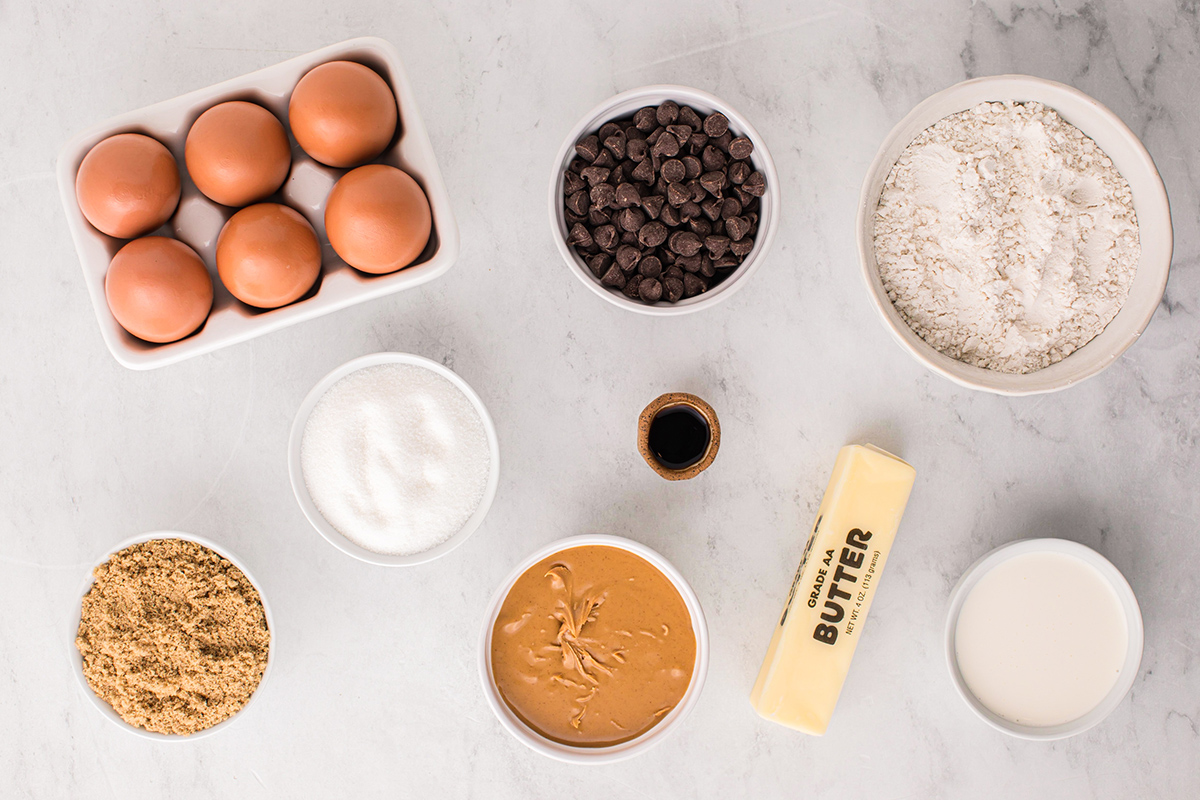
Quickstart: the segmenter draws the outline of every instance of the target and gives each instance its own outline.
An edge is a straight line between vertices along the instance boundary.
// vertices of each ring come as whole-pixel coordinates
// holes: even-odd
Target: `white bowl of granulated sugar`
[[[1142,143],[1114,113],[1073,87],[1029,76],[1007,75],[968,80],[935,94],[916,106],[887,136],[865,178],[858,208],[858,244],[863,275],[873,304],[896,341],[926,367],[963,386],[1011,396],[1058,391],[1093,376],[1115,361],[1142,334],[1163,296],[1172,254],[1172,229],[1168,199],[1159,173]]]
[[[460,376],[441,364],[423,357],[404,353],[379,353],[356,358],[327,374],[307,395],[294,418],[289,441],[288,464],[292,489],[306,518],[329,543],[351,556],[370,563],[388,566],[411,566],[437,559],[462,543],[480,526],[494,498],[499,476],[499,449],[495,427],[480,397]]]

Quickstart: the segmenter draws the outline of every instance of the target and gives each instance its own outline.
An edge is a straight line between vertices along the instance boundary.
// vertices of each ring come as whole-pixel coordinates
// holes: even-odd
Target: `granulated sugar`
[[[919,134],[898,159],[881,192],[875,219],[874,245],[882,284],[896,309],[914,331],[936,349],[962,362],[1003,372],[1028,373],[1060,361],[1098,335],[1119,311],[1129,292],[1140,256],[1140,243],[1130,187],[1098,144],[1040,103],[985,103],[945,118]]]
[[[356,544],[379,554],[412,555],[439,545],[459,531],[480,505],[490,473],[490,450],[483,421],[468,397],[447,379],[426,368],[407,364],[383,364],[360,369],[336,382],[316,404],[307,421],[301,445],[301,462],[305,483],[316,508],[333,527]]]

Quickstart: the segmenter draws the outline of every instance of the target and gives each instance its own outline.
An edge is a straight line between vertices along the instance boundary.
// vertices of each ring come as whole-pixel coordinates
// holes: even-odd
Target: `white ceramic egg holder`
[[[332,45],[282,63],[116,117],[88,129],[71,139],[60,152],[57,173],[62,202],[104,340],[118,362],[132,369],[152,369],[231,345],[368,300],[416,286],[443,275],[457,259],[460,237],[445,185],[399,54],[390,43],[375,37],[363,37]],[[294,85],[314,66],[333,60],[350,60],[368,65],[386,79],[397,98],[400,116],[396,138],[384,153],[372,162],[397,166],[412,175],[429,198],[433,222],[429,245],[413,265],[389,275],[369,276],[350,268],[332,251],[325,234],[323,218],[326,196],[344,171],[319,164],[304,153],[291,135],[293,164],[283,188],[267,201],[282,202],[302,213],[316,229],[323,251],[322,273],[313,289],[297,302],[278,309],[258,310],[240,303],[221,284],[215,268],[215,244],[222,225],[237,210],[216,204],[201,195],[187,174],[184,159],[185,140],[192,123],[209,107],[228,100],[247,100],[267,107],[287,126],[287,107]],[[109,310],[104,293],[104,278],[113,255],[127,242],[101,233],[86,221],[77,204],[74,187],[77,170],[87,152],[102,139],[123,132],[145,133],[161,141],[175,155],[183,178],[181,202],[171,221],[150,235],[174,236],[194,248],[204,260],[214,280],[214,306],[203,328],[179,342],[157,345],[137,339],[122,328]]]

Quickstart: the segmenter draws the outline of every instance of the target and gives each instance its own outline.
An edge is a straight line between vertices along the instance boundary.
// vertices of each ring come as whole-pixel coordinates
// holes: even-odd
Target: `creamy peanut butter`
[[[508,707],[535,731],[556,742],[598,748],[634,739],[654,726],[680,702],[690,684],[696,657],[696,643],[691,617],[682,597],[665,575],[643,558],[613,546],[591,545],[565,549],[535,564],[518,578],[504,601],[493,629],[491,655],[495,684]]]

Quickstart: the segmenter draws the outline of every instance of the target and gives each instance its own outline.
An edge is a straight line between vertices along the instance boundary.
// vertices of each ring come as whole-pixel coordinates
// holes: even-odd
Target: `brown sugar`
[[[83,598],[81,621],[75,643],[83,659],[83,673],[94,692],[131,725],[164,734],[188,735],[208,728],[232,716],[243,707],[263,679],[271,637],[260,596],[238,567],[206,547],[183,539],[160,539],[134,545],[118,552],[94,570],[94,585]]]

